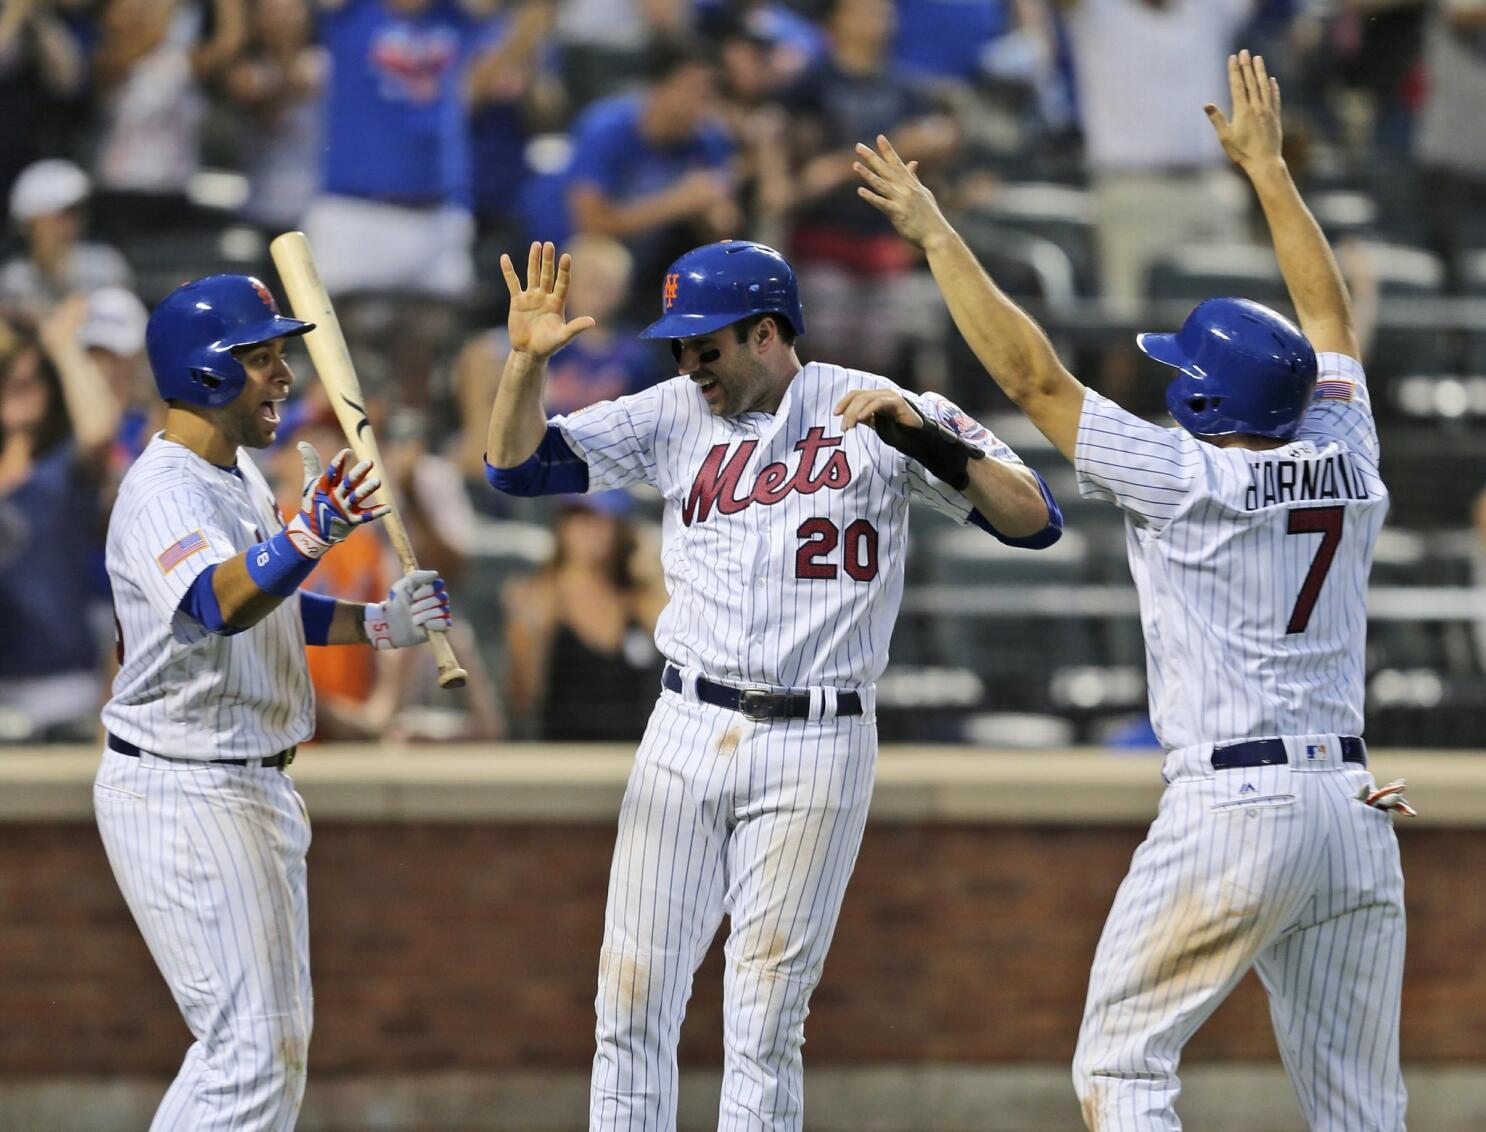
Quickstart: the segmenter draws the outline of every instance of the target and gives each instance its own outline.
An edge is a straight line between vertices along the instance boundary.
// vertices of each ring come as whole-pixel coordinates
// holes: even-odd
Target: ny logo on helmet
[[[664,308],[669,310],[678,296],[680,273],[666,274],[663,291]]]
[[[251,283],[258,296],[271,313],[275,315],[279,313],[276,303],[272,295],[263,283],[256,279],[249,277]]]

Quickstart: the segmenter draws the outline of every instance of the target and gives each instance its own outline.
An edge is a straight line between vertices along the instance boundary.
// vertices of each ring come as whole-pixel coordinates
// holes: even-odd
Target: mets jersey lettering
[[[1076,467],[1081,494],[1114,502],[1125,512],[1128,558],[1141,603],[1152,719],[1164,747],[1173,748],[1251,737],[1320,733],[1360,734],[1363,724],[1366,581],[1389,498],[1378,472],[1378,443],[1360,363],[1339,354],[1321,354],[1320,379],[1332,393],[1312,401],[1294,441],[1269,451],[1223,448],[1137,418],[1091,390],[1086,397],[1078,435]]]
[[[887,663],[887,647],[901,597],[910,496],[964,523],[972,510],[965,497],[862,427],[841,436],[833,407],[851,389],[897,387],[882,376],[811,362],[794,378],[776,414],[748,413],[732,419],[713,416],[689,378],[676,378],[639,393],[553,419],[567,442],[588,464],[590,490],[649,483],[665,496],[662,555],[670,601],[657,626],[657,644],[670,659],[719,680],[775,687],[858,687],[875,681]],[[926,415],[948,423],[990,456],[1020,462],[1011,449],[939,396],[906,394]]]
[[[852,472],[844,452],[834,451],[818,473],[813,472],[816,451],[841,444],[841,436],[826,437],[824,428],[814,427],[794,447],[801,455],[792,473],[786,462],[770,463],[760,470],[751,491],[742,497],[737,497],[737,487],[758,443],[751,439],[733,447],[727,444],[716,444],[709,452],[693,483],[682,512],[683,523],[689,527],[693,521],[705,521],[715,502],[721,514],[733,514],[754,503],[766,505],[776,504],[793,491],[808,496],[824,488],[843,489],[851,482]]]

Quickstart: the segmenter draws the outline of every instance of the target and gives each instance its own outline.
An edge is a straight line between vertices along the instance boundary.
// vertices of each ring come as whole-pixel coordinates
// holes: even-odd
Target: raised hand
[[[391,511],[389,506],[368,504],[368,500],[381,486],[370,461],[362,461],[347,471],[346,466],[351,456],[350,449],[343,449],[333,458],[329,466],[322,469],[320,457],[311,445],[301,441],[298,446],[304,469],[304,483],[301,510],[286,526],[286,532],[295,548],[305,558],[318,559],[332,546],[348,537],[356,527],[380,519]]]
[[[857,188],[858,195],[889,217],[899,234],[921,247],[932,234],[952,231],[932,193],[921,183],[916,174],[917,162],[904,163],[886,136],[878,134],[875,150],[860,142],[854,147],[859,159],[851,167],[866,184]]]
[[[1245,170],[1280,159],[1283,138],[1280,88],[1277,80],[1267,74],[1263,58],[1245,50],[1228,58],[1228,73],[1232,103],[1231,122],[1215,104],[1203,106],[1226,153],[1238,165]]]
[[[564,311],[571,269],[571,257],[565,253],[558,260],[554,243],[533,242],[529,252],[527,285],[523,287],[509,255],[501,255],[501,266],[511,297],[508,319],[508,335],[512,350],[529,354],[540,361],[554,354],[581,332],[595,325],[595,320],[588,316],[566,321]]]
[[[383,603],[366,603],[363,624],[368,641],[378,650],[408,647],[427,641],[429,632],[447,632],[452,626],[448,593],[442,580],[433,570],[418,570],[396,580]]]

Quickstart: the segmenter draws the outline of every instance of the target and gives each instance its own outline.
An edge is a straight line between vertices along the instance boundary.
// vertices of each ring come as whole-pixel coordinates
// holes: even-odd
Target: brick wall
[[[366,825],[321,823],[311,853],[311,910],[317,1014],[313,1061],[318,1074],[413,1073],[438,1069],[583,1068],[591,1056],[591,1005],[612,829],[609,825]],[[1071,1054],[1090,959],[1102,919],[1141,832],[1136,828],[879,826],[870,829],[808,1026],[810,1063],[1015,1061],[1066,1062]],[[94,829],[84,824],[0,825],[0,1074],[170,1074],[187,1044],[182,1025],[116,890]],[[1408,1060],[1486,1063],[1486,906],[1477,888],[1486,871],[1486,830],[1431,830],[1422,825],[1403,836],[1411,918],[1403,1045]],[[1275,1059],[1262,993],[1250,978],[1191,1046],[1192,1059]],[[683,1044],[683,1061],[705,1065],[720,1060],[721,971],[715,950],[700,973]]]

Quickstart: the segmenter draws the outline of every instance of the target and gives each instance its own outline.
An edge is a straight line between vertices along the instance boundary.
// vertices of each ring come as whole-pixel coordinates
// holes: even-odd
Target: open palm
[[[1281,99],[1278,81],[1267,74],[1262,56],[1252,56],[1246,50],[1229,57],[1228,69],[1232,106],[1231,122],[1213,103],[1204,107],[1226,153],[1241,168],[1280,158],[1282,143]]]
[[[554,354],[581,332],[595,325],[595,320],[587,316],[565,321],[564,310],[571,269],[571,257],[565,253],[558,259],[554,243],[534,243],[530,246],[526,288],[522,286],[509,254],[501,256],[501,266],[511,297],[508,319],[508,332],[511,348],[544,359]]]

